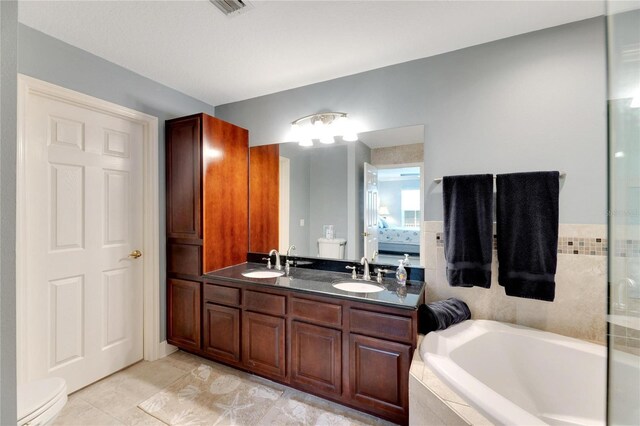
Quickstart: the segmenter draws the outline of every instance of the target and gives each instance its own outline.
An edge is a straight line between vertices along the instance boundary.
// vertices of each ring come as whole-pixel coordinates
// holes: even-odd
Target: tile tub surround
[[[488,319],[518,324],[602,344],[606,342],[607,262],[607,230],[605,225],[559,224],[559,249],[556,279],[556,297],[554,302],[549,302],[506,296],[503,288],[498,284],[497,255],[494,250],[492,268],[492,283],[490,289],[450,287],[446,279],[444,248],[437,238],[443,231],[443,221],[429,221],[423,223],[423,236],[425,249],[425,279],[427,287],[425,293],[426,303],[457,296],[468,304],[474,319]],[[578,249],[568,250],[575,245]],[[570,253],[564,253],[565,246]]]

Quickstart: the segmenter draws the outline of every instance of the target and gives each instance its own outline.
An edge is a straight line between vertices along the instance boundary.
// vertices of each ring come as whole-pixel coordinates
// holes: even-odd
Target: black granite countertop
[[[417,309],[425,286],[425,282],[407,281],[406,286],[401,286],[396,283],[394,278],[386,278],[379,284],[375,279],[375,275],[372,274],[372,281],[357,280],[358,282],[378,285],[384,287],[384,290],[373,293],[357,293],[345,291],[335,288],[332,284],[339,281],[352,281],[350,274],[322,270],[291,267],[289,276],[283,276],[275,278],[249,278],[242,275],[243,272],[254,270],[267,270],[264,264],[254,263],[243,263],[203,274],[203,279],[219,279],[227,281],[277,288],[353,300],[361,302],[377,304],[410,309]]]

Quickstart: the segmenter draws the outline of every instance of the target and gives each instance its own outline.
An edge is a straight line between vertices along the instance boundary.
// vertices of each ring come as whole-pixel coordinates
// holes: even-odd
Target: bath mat
[[[182,426],[227,425],[257,425],[283,393],[283,389],[243,378],[229,369],[202,364],[187,375],[138,405],[138,407],[154,417],[169,425]]]

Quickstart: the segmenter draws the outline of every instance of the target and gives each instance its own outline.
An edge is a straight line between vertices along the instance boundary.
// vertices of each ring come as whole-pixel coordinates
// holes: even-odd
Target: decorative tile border
[[[605,256],[608,254],[608,239],[604,238],[561,237],[559,237],[558,246],[558,254],[565,254],[588,255]],[[619,240],[615,242],[614,251],[614,256],[623,257],[640,257],[640,240]],[[444,247],[443,234],[441,231],[436,234],[436,245],[439,247]],[[493,249],[497,250],[497,242],[496,235],[494,235],[493,242]]]
[[[640,257],[640,240],[615,240],[613,246],[612,250],[615,257]]]
[[[602,256],[606,256],[608,253],[608,240],[605,238],[587,238],[565,237],[559,237],[558,248],[558,253],[563,254],[597,255]]]

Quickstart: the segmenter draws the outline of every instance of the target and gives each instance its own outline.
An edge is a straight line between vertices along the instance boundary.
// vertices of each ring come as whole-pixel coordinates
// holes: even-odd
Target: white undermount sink
[[[356,293],[371,293],[383,291],[385,288],[377,285],[361,282],[346,281],[344,282],[333,283],[333,287],[344,291]]]
[[[279,277],[284,275],[284,271],[272,270],[254,270],[252,271],[243,272],[242,275],[249,278],[274,278]]]

